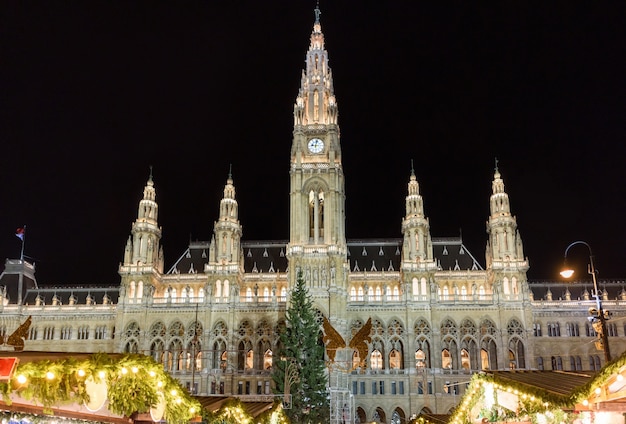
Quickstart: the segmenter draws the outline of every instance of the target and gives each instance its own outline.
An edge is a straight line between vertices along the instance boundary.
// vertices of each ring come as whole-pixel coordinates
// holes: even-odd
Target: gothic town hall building
[[[487,369],[599,369],[604,363],[603,353],[595,348],[596,333],[587,319],[593,287],[590,282],[571,286],[555,282],[527,282],[529,264],[501,172],[496,167],[491,184],[484,263],[467,249],[460,237],[432,237],[415,172],[409,172],[400,238],[346,240],[345,189],[338,115],[339,105],[319,17],[316,13],[299,90],[295,98],[289,174],[290,229],[288,240],[246,241],[239,219],[235,180],[228,175],[210,241],[192,242],[175,260],[164,258],[159,221],[158,186],[149,175],[119,268],[119,287],[43,287],[36,282],[34,265],[22,260],[7,260],[0,281],[0,334],[9,334],[31,315],[32,323],[24,350],[76,352],[140,352],[152,356],[196,395],[237,396],[246,399],[272,398],[271,368],[278,341],[277,328],[281,325],[297,273],[301,271],[318,312],[348,341],[371,319],[371,342],[365,359],[356,350],[329,369],[331,389],[339,390],[350,403],[355,422],[403,422],[419,412],[446,413],[455,407],[472,374]],[[601,281],[604,304],[617,316],[626,314],[626,294],[621,281]],[[624,320],[613,319],[607,324],[611,349],[616,356],[626,349]],[[346,378],[334,378],[333,372]]]

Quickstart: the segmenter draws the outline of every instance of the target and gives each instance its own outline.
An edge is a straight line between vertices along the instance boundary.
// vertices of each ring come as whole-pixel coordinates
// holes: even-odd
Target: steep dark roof
[[[592,281],[539,281],[529,282],[529,286],[535,300],[547,300],[549,290],[553,300],[566,300],[569,291],[569,296],[570,300],[585,300],[586,294],[591,301],[593,298],[594,287]],[[606,290],[606,295],[609,300],[626,299],[626,281],[622,280],[610,280],[600,279],[597,283],[601,294]]]
[[[75,305],[83,305],[87,304],[87,297],[91,295],[92,304],[100,305],[104,303],[104,296],[107,295],[109,304],[117,304],[119,295],[119,287],[86,287],[73,286],[69,287],[48,287],[28,290],[24,299],[23,304],[36,305],[38,295],[44,305],[52,305],[54,297],[56,296],[60,305],[66,305],[70,304],[70,299],[73,295]]]
[[[391,271],[399,271],[401,262],[402,238],[392,239],[360,239],[347,241],[348,255],[351,271],[356,272],[370,271],[374,272]],[[284,240],[272,240],[268,241],[242,241],[241,245],[243,253],[244,269],[246,273],[271,273],[286,272],[288,264],[286,253],[288,241]],[[438,268],[445,271],[464,270],[484,270],[480,264],[463,243],[460,237],[451,238],[432,238],[433,252]],[[208,262],[210,242],[192,242],[166,274],[176,274],[203,273],[205,266]]]

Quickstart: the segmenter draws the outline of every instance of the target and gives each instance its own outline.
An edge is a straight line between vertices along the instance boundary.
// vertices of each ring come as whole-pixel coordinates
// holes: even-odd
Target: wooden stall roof
[[[569,396],[576,389],[589,382],[596,373],[592,371],[581,371],[577,372],[552,370],[554,371],[528,371],[521,370],[517,371],[493,371],[488,373],[493,375],[495,380],[502,384],[513,383],[521,384],[529,387],[538,388],[550,393],[561,396]]]
[[[218,410],[227,402],[238,398],[227,396],[195,396],[195,399],[199,401],[202,406],[202,408],[214,412]],[[272,408],[273,402],[247,402],[242,399],[241,402],[243,407],[248,414],[255,418],[262,413]]]

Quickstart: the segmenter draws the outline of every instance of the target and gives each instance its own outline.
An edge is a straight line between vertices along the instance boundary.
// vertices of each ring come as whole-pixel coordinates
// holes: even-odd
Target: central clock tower
[[[334,92],[332,75],[319,19],[320,11],[316,7],[314,24],[306,59],[306,67],[302,74],[300,88],[294,107],[294,125],[290,169],[290,237],[288,249],[290,286],[292,287],[300,271],[317,306],[327,317],[338,317],[343,314],[336,308],[342,308],[344,316],[346,308],[348,264],[345,234],[345,198],[344,177],[341,160],[340,133],[338,123],[338,109]]]

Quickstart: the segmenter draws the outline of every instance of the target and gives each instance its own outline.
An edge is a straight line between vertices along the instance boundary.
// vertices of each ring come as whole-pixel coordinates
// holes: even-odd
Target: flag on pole
[[[24,241],[25,233],[25,229],[21,227],[16,229],[16,236],[22,240],[23,241]]]

